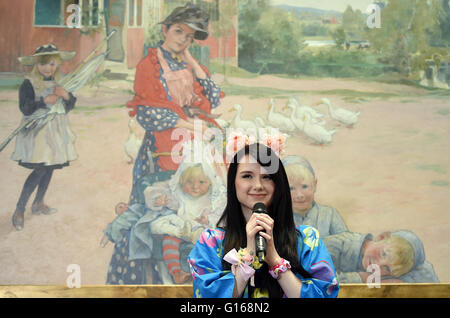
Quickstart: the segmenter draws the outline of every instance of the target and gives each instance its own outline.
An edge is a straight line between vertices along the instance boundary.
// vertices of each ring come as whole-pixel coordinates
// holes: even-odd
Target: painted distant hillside
[[[342,12],[331,10],[324,10],[315,8],[305,7],[300,7],[285,5],[278,5],[280,6],[275,6],[277,7],[294,13],[294,14],[300,18],[316,16],[316,17],[321,16],[333,16],[337,18],[341,18],[343,14]]]

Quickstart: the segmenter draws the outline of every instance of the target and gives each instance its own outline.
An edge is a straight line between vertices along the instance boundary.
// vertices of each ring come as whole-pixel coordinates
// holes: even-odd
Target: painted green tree
[[[430,45],[432,37],[440,28],[439,16],[443,9],[442,0],[387,0],[381,14],[381,28],[377,28],[367,29],[366,36],[371,43],[373,48],[383,57],[388,64],[393,64],[395,70],[402,74],[407,75],[418,70],[412,67],[420,64],[411,64],[411,55],[419,55],[423,58],[429,57],[440,51]]]
[[[298,68],[297,65],[300,61],[300,52],[304,46],[302,28],[299,20],[291,13],[279,8],[271,7],[269,0],[244,0],[239,2],[239,65],[249,71],[257,73],[283,73],[288,74],[295,73]]]
[[[364,31],[366,24],[366,20],[363,14],[360,10],[354,10],[349,4],[343,14],[342,21],[342,27],[345,31],[349,40],[353,39],[360,40],[364,38]]]

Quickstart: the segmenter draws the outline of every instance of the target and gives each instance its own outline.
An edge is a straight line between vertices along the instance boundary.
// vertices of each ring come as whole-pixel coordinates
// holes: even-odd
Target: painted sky
[[[272,5],[279,5],[283,4],[288,5],[302,7],[309,7],[321,9],[326,10],[336,10],[334,11],[344,12],[348,5],[351,5],[353,9],[359,9],[363,12],[365,12],[367,7],[375,1],[372,0],[271,0]]]

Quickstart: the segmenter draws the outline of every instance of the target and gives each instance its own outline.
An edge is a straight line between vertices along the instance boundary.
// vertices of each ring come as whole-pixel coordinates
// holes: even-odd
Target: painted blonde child
[[[30,209],[34,215],[45,214],[54,214],[57,210],[48,206],[44,203],[44,197],[52,177],[53,171],[69,165],[69,162],[75,160],[77,156],[74,145],[75,137],[70,128],[67,113],[75,107],[76,98],[57,83],[62,76],[59,70],[62,61],[73,58],[76,53],[72,52],[59,51],[52,43],[37,48],[33,55],[18,58],[21,64],[33,67],[31,74],[27,75],[19,90],[19,107],[24,116],[22,122],[34,120],[33,124],[18,133],[12,159],[17,161],[19,165],[32,170],[25,182],[12,218],[13,225],[18,231],[23,229],[25,208],[32,193],[37,188],[36,196]]]
[[[414,283],[439,282],[431,264],[425,260],[425,254],[423,245],[420,239],[412,232],[408,230],[402,230],[391,232],[385,232],[383,237],[373,238],[372,234],[364,234],[353,232],[344,232],[334,235],[327,236],[323,240],[331,256],[341,283],[371,283],[373,275],[377,270],[380,275],[380,282],[409,282]],[[373,266],[377,264],[377,268]]]
[[[311,225],[317,229],[322,237],[347,231],[349,230],[337,210],[332,207],[319,204],[313,199],[317,188],[317,179],[313,169],[309,162],[304,158],[299,156],[287,156],[282,161],[288,177],[291,193],[292,203],[294,214],[294,220],[297,226],[302,225]]]
[[[210,210],[211,203],[208,194],[211,185],[211,181],[205,174],[202,168],[201,164],[195,164],[186,169],[181,173],[179,181],[175,188],[175,192],[173,195],[168,191],[161,192],[160,187],[155,188],[149,187],[144,192],[147,206],[153,210],[166,206],[177,211],[177,214],[172,214],[160,217],[152,223],[151,227],[153,234],[167,234],[185,239],[194,243],[197,239],[199,235],[204,229],[217,221],[220,215],[211,214],[211,212],[218,212]],[[168,189],[173,189],[173,186]]]
[[[224,195],[216,196],[220,192],[216,192],[213,199],[213,187],[217,187],[217,181],[215,186],[211,184],[217,180],[217,176],[205,173],[201,164],[183,164],[183,168],[177,170],[177,172],[171,180],[169,186],[171,193],[162,193],[156,189],[147,188],[144,192],[146,200],[146,204],[150,209],[167,206],[173,208],[178,213],[161,216],[151,223],[151,230],[153,234],[160,234],[164,235],[162,242],[162,253],[163,259],[168,268],[169,272],[176,283],[183,283],[190,277],[190,273],[185,272],[181,270],[179,247],[183,240],[195,243],[202,231],[215,225],[220,217],[226,203],[225,188],[223,187],[221,193]],[[178,203],[178,207],[173,206],[175,201]]]

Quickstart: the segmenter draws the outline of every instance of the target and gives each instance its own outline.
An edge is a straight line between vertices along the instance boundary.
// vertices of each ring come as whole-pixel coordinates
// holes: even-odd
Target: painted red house
[[[200,45],[209,47],[211,60],[217,59],[236,66],[238,65],[238,13],[237,4],[238,0],[228,0],[224,1],[216,0],[209,0],[210,7],[217,8],[214,10],[210,10],[210,24],[209,28],[210,32],[210,36],[207,40],[198,42]],[[196,1],[201,4],[202,1]]]
[[[117,30],[108,43],[108,52],[107,60],[121,63],[128,68],[134,68],[143,57],[145,40],[145,28],[162,20],[165,9],[170,1],[156,0],[18,0],[12,1],[0,0],[0,72],[23,72],[25,68],[18,62],[17,57],[32,54],[38,46],[47,43],[55,44],[60,50],[77,51],[75,59],[63,64],[63,72],[69,71],[81,62],[102,40],[108,31]],[[235,65],[237,61],[237,0],[227,0],[235,4],[235,13],[233,23],[228,25],[229,31],[220,33],[225,35],[218,39],[213,36],[199,45],[210,46],[210,59],[225,58]],[[217,0],[193,1],[206,4],[210,7],[220,9],[221,3]]]
[[[45,43],[54,43],[60,50],[77,51],[77,56],[63,66],[67,69],[71,69],[87,56],[103,39],[107,28],[117,30],[116,34],[112,37],[108,44],[110,51],[108,59],[121,62],[131,68],[135,66],[142,57],[142,50],[144,39],[142,0],[18,0],[13,2],[5,1],[0,1],[0,28],[1,32],[0,45],[2,52],[0,59],[0,72],[22,72],[24,68],[17,62],[17,57],[32,54],[37,47]],[[106,11],[106,19],[103,18]]]

